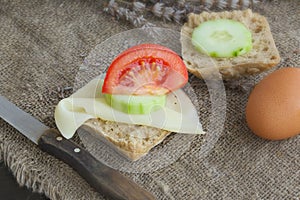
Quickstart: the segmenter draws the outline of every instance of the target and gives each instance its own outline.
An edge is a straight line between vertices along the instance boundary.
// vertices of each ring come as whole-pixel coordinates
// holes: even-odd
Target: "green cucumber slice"
[[[226,19],[219,19],[203,22],[199,26],[195,28],[192,34],[192,43],[198,51],[206,54],[212,57],[235,57],[244,54],[248,52],[252,49],[252,37],[251,33],[245,26],[245,25],[237,21]]]
[[[120,95],[104,94],[107,103],[112,107],[117,110],[130,114],[147,114],[151,112],[159,109],[165,106],[166,100],[166,95],[154,96],[147,96],[127,95]]]

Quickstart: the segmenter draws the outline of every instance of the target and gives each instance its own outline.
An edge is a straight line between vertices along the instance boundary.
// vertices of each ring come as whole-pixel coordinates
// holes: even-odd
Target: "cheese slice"
[[[103,81],[99,76],[90,82],[71,96],[60,101],[55,110],[55,121],[59,130],[64,137],[68,139],[74,135],[77,129],[89,119],[96,118],[100,118],[103,120],[111,121],[155,127],[173,132],[191,134],[203,134],[204,132],[195,108],[188,96],[180,89],[173,92],[167,95],[166,106],[156,111],[146,114],[129,114],[116,110],[108,105],[105,100],[104,95],[101,93]]]

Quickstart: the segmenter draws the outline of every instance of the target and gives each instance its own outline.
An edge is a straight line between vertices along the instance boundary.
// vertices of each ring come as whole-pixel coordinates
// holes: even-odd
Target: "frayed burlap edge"
[[[44,182],[39,181],[34,174],[30,172],[30,165],[24,165],[24,163],[30,163],[30,159],[25,157],[24,156],[22,160],[17,160],[14,154],[13,153],[12,149],[14,149],[13,145],[6,144],[0,143],[0,162],[4,162],[4,163],[10,170],[18,183],[21,187],[26,187],[34,192],[41,193],[39,194],[44,194],[48,197],[53,200],[59,200],[61,199],[59,193],[60,191],[56,188],[50,185],[47,181],[42,181]]]
[[[59,200],[64,199],[68,200],[81,199],[104,199],[101,195],[90,187],[87,182],[83,179],[70,167],[62,161],[55,159],[50,155],[38,149],[38,147],[32,144],[32,142],[10,127],[3,125],[11,130],[9,135],[0,134],[0,141],[5,141],[0,143],[0,158],[10,170],[18,183],[22,187],[26,187],[35,192],[43,194],[52,200]],[[36,157],[31,156],[31,151],[35,152]],[[14,142],[15,138],[19,143]],[[1,139],[4,136],[5,140]],[[78,190],[79,187],[83,190]]]

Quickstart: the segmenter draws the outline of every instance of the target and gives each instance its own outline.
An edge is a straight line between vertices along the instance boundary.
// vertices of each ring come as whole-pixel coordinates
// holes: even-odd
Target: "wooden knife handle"
[[[127,178],[119,172],[111,168],[100,162],[89,153],[75,143],[62,137],[60,133],[55,129],[50,129],[41,136],[38,142],[39,147],[44,151],[54,156],[68,164],[74,169],[93,187],[98,191],[106,196],[111,198],[114,200],[155,200],[154,196],[141,187],[131,180]]]

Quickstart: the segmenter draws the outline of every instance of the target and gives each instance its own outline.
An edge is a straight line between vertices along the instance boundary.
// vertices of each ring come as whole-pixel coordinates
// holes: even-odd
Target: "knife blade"
[[[86,150],[75,143],[62,137],[58,130],[50,128],[39,121],[29,114],[19,108],[4,97],[0,95],[0,117],[3,119],[36,144],[44,151],[52,155],[70,165],[79,174],[93,187],[98,191],[108,197],[114,200],[153,200],[155,199],[153,195],[122,174],[118,171],[107,166],[95,158]]]

